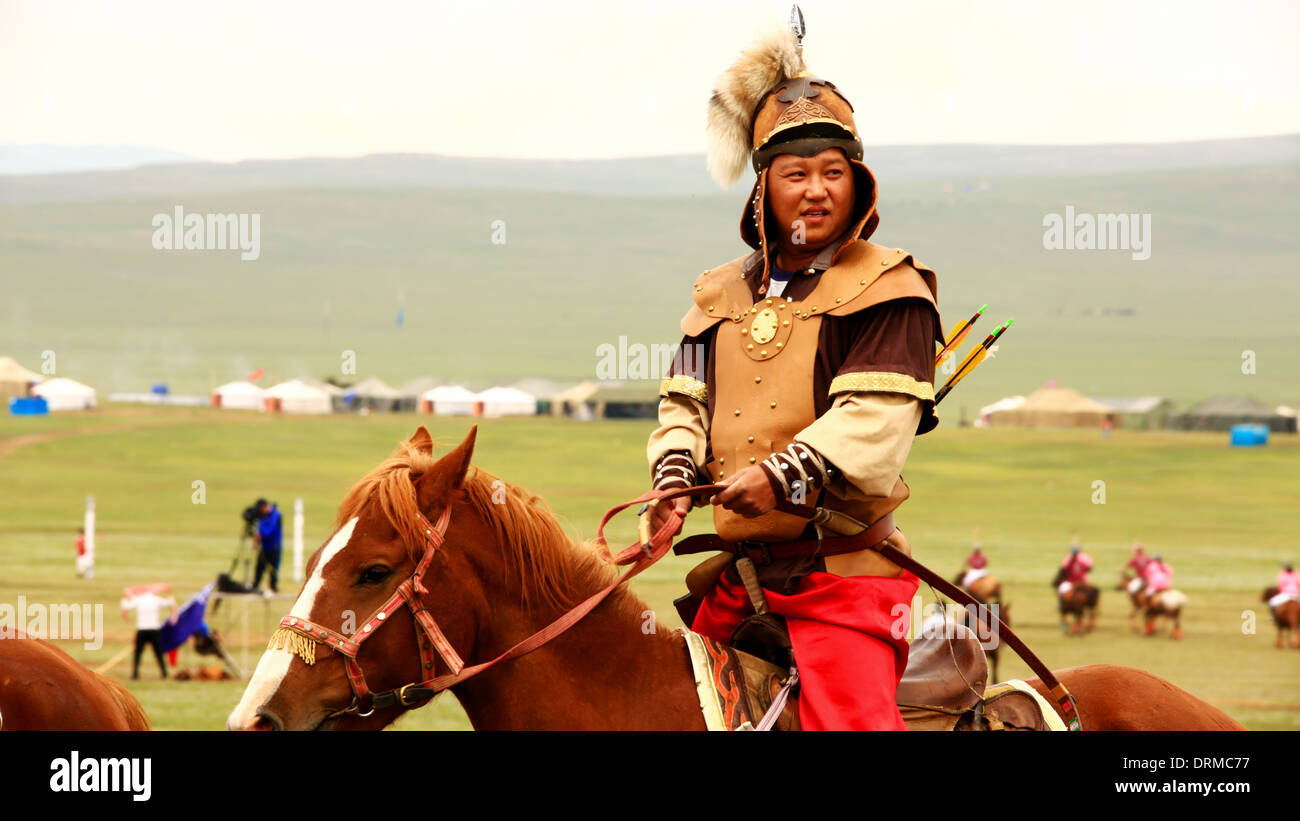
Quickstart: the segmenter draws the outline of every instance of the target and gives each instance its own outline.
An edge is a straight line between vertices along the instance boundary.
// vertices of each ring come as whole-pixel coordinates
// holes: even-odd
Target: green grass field
[[[1273,648],[1274,631],[1259,597],[1284,557],[1297,557],[1296,469],[1300,439],[1277,435],[1261,450],[1230,449],[1226,435],[1116,432],[1106,441],[1092,432],[941,429],[916,441],[905,474],[914,494],[898,515],[920,561],[951,577],[977,535],[1006,589],[1016,631],[1054,668],[1107,661],[1146,669],[1214,703],[1252,729],[1300,729],[1300,651]],[[104,647],[93,652],[72,641],[60,645],[92,668],[105,662],[130,641],[134,630],[116,614],[122,587],[142,582],[169,581],[181,601],[230,566],[240,528],[239,511],[260,495],[276,500],[289,512],[295,496],[305,499],[308,554],[327,539],[336,506],[350,486],[422,422],[447,446],[460,442],[472,422],[405,415],[278,417],[201,409],[158,409],[111,405],[98,411],[41,418],[0,418],[0,601],[103,603],[108,630]],[[590,538],[604,510],[645,490],[644,451],[650,423],[518,419],[481,422],[474,463],[547,499],[575,537]],[[1135,538],[1173,562],[1176,585],[1190,596],[1182,641],[1133,635],[1126,626],[1127,603],[1112,586]],[[159,729],[220,729],[243,689],[241,683],[160,682],[146,657],[141,681],[130,684]],[[1058,630],[1050,579],[1074,532],[1098,563],[1092,579],[1103,588],[1098,631],[1084,638],[1065,638]],[[679,624],[671,605],[691,560],[669,558],[634,581],[634,589],[672,626]],[[74,541],[87,493],[96,497],[98,558],[94,580],[78,580],[73,572]],[[399,721],[400,729],[465,729],[469,725],[453,698],[445,697]],[[616,522],[610,542],[623,545],[634,538],[630,515]],[[1002,678],[1029,676],[1024,664],[1011,656],[1003,662]],[[698,511],[685,532],[705,532],[711,523]],[[204,482],[206,503],[194,504],[195,481]],[[121,679],[130,676],[129,659],[110,670]],[[180,665],[195,666],[200,659],[185,648]],[[286,600],[269,608],[273,619],[289,609]],[[1105,504],[1095,504],[1098,482],[1105,482]],[[1252,611],[1258,620],[1254,634],[1243,630]],[[291,566],[287,520],[285,574]],[[254,610],[251,626],[258,631],[263,617]]]

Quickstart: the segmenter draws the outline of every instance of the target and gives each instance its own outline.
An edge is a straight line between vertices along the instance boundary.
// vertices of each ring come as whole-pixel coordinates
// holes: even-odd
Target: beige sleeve
[[[904,394],[872,392],[845,392],[837,395],[831,409],[794,437],[798,441],[810,446],[838,469],[839,474],[828,482],[828,491],[844,499],[861,500],[890,495],[905,463],[921,417],[922,407],[920,400]]]
[[[702,467],[705,460],[709,422],[707,405],[693,398],[677,393],[670,393],[661,397],[658,412],[660,426],[650,436],[647,447],[647,456],[651,472],[661,457],[670,450],[680,450],[689,451],[697,467]]]

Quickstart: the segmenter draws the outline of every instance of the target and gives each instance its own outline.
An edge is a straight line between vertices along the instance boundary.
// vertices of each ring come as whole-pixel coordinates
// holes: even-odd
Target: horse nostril
[[[246,729],[252,731],[283,731],[283,726],[279,718],[272,713],[263,710],[259,710],[255,719]]]

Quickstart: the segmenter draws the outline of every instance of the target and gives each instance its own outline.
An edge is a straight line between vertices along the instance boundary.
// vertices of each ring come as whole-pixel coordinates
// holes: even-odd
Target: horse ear
[[[427,513],[463,485],[471,463],[477,430],[476,424],[470,431],[464,441],[453,450],[436,461],[433,466],[416,481],[417,497],[421,510]]]
[[[425,452],[432,453],[433,445],[432,438],[425,426],[421,425],[408,441],[408,443],[414,446],[419,450]]]

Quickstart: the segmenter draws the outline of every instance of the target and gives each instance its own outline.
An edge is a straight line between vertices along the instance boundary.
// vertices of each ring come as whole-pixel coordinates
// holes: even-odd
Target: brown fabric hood
[[[759,295],[766,293],[769,282],[769,274],[778,246],[772,238],[773,228],[769,226],[770,216],[766,210],[766,184],[770,166],[761,170],[745,205],[740,223],[741,238],[752,248],[762,252],[763,268],[759,285]],[[864,163],[846,155],[854,174],[854,215],[849,229],[839,238],[832,241],[831,246],[838,245],[828,264],[834,264],[844,249],[856,239],[869,239],[880,222],[877,207],[878,190],[874,176]]]

